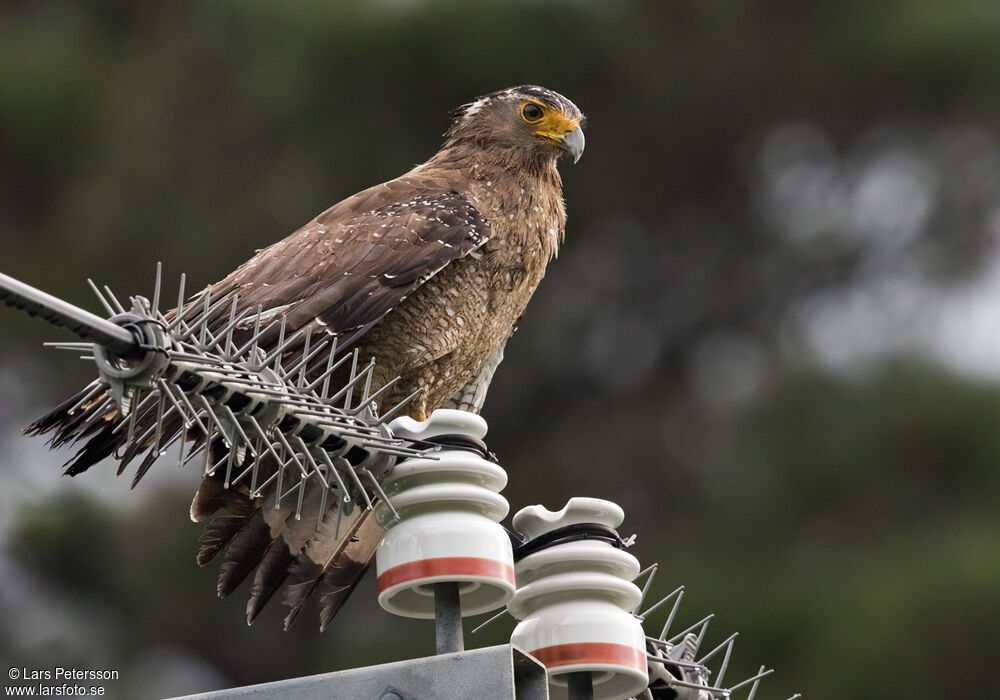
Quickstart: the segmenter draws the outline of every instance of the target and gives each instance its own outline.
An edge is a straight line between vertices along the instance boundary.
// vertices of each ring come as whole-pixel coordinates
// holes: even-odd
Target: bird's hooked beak
[[[577,128],[564,134],[560,138],[561,148],[572,157],[574,164],[578,162],[584,152],[585,146],[585,139],[584,134],[581,128]]]

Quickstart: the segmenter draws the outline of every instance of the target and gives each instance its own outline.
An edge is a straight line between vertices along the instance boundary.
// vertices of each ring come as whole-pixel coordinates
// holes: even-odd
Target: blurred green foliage
[[[8,0],[0,12],[0,270],[91,308],[85,276],[130,293],[149,288],[155,261],[203,286],[344,196],[402,172],[435,151],[451,108],[491,90],[530,81],[564,92],[588,114],[588,151],[578,167],[562,167],[570,217],[567,241],[512,342],[487,404],[491,446],[512,476],[506,495],[514,508],[537,502],[558,508],[569,495],[601,495],[623,504],[641,561],[660,561],[659,593],[687,584],[681,623],[717,612],[708,641],[741,631],[732,673],[752,674],[761,662],[777,668],[762,697],[993,697],[1000,636],[999,390],[995,382],[956,373],[912,344],[831,364],[823,353],[835,344],[866,341],[869,332],[809,334],[836,303],[889,281],[942,294],[979,278],[995,257],[1000,206],[996,164],[969,165],[995,147],[1000,91],[1000,11],[982,0],[809,3],[555,1],[467,2],[430,0],[129,3]],[[246,629],[242,599],[215,600],[213,569],[193,566],[197,530],[185,514],[194,476],[127,495],[107,467],[68,483],[57,479],[60,456],[25,451],[16,429],[89,376],[87,366],[35,349],[54,332],[19,314],[3,313],[0,349],[0,490],[9,486],[0,556],[0,657],[16,666],[76,665],[122,669],[112,697],[139,698],[251,683],[433,653],[430,628],[380,612],[369,580],[323,637],[306,616],[285,635],[277,608]],[[806,185],[833,182],[798,219],[783,219],[790,203],[810,202]],[[468,640],[471,645],[502,643],[510,630],[501,624]],[[901,234],[892,217],[920,207],[928,213]],[[888,181],[910,199],[882,201]]]

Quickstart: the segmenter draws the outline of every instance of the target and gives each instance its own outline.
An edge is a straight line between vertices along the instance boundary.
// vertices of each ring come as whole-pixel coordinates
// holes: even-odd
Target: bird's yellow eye
[[[522,107],[522,116],[527,122],[532,123],[537,122],[543,118],[543,111],[537,104],[529,102]]]

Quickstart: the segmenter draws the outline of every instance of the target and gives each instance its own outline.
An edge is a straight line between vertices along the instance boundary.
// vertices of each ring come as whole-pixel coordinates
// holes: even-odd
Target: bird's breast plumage
[[[480,170],[468,179],[461,193],[489,224],[489,239],[481,246],[449,264],[410,295],[365,336],[364,351],[375,358],[381,381],[399,375],[401,380],[387,402],[408,395],[413,389],[424,388],[419,403],[427,412],[443,404],[478,375],[492,352],[509,338],[557,250],[563,232],[565,216],[558,182],[545,187],[505,173]]]

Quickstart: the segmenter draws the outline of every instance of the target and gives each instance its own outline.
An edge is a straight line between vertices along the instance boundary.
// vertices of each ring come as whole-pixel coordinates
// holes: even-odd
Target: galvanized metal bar
[[[315,700],[319,698],[384,699],[395,698],[433,698],[437,700],[468,700],[472,698],[488,698],[492,700],[549,700],[544,666],[511,645],[504,645],[335,672],[177,698],[172,700]]]
[[[136,353],[138,342],[130,331],[110,321],[0,272],[0,299],[7,305],[43,319],[55,325],[65,328],[84,340],[95,343],[107,348],[117,355],[124,356]]]

